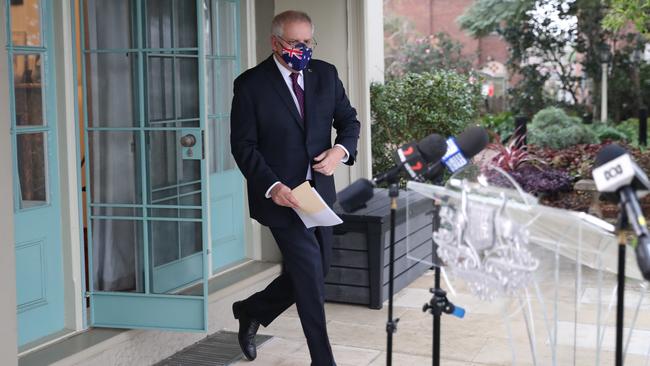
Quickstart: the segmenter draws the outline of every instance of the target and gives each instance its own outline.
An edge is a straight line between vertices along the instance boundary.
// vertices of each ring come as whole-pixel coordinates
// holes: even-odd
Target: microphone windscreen
[[[364,179],[359,179],[338,193],[338,203],[345,212],[352,212],[364,207],[366,202],[372,198],[374,193],[374,185],[370,180]]]
[[[446,151],[447,147],[446,140],[443,136],[436,134],[431,134],[420,141],[417,145],[421,155],[426,162],[434,163],[440,160],[444,155]]]
[[[489,140],[489,136],[485,128],[478,126],[471,126],[463,131],[456,139],[459,148],[463,154],[468,160],[484,149],[487,145]]]
[[[608,144],[602,148],[596,155],[595,160],[594,167],[598,167],[627,153],[626,149],[616,144]]]

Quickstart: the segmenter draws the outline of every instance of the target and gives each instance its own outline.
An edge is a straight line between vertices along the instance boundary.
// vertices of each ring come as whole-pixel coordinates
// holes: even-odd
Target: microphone
[[[385,172],[377,175],[373,178],[373,183],[378,184],[385,182],[391,182],[397,179],[402,171],[406,171],[412,179],[419,179],[421,172],[425,169],[428,162],[439,159],[444,155],[446,148],[446,144],[443,137],[437,134],[431,134],[420,141],[417,144],[413,142],[406,144],[399,148],[395,154],[396,163],[392,168]]]
[[[445,168],[453,174],[467,165],[472,158],[486,147],[489,140],[489,136],[485,128],[478,126],[470,126],[461,133],[457,138],[451,137],[446,141],[447,146],[447,150],[441,160],[429,165],[422,174],[422,177],[427,180],[434,181],[440,177]]]
[[[615,144],[611,144],[602,148],[596,156],[595,167],[592,173],[598,192],[617,192],[621,206],[627,216],[627,221],[631,226],[637,238],[635,249],[639,269],[646,280],[650,280],[650,233],[647,227],[647,222],[643,214],[639,201],[637,190],[650,190],[650,182],[647,176],[632,159],[625,149]]]
[[[446,150],[446,143],[443,137],[437,134],[431,134],[417,143],[413,142],[405,144],[398,149],[395,153],[395,159],[396,163],[392,168],[385,172],[375,176],[372,181],[367,179],[359,179],[338,193],[338,202],[345,212],[351,212],[364,207],[366,202],[372,198],[374,193],[373,190],[376,185],[385,182],[393,181],[398,178],[402,171],[406,171],[412,179],[421,179],[420,175],[425,169],[428,163],[439,160],[444,154]]]
[[[362,178],[357,180],[347,187],[342,190],[338,193],[338,203],[345,212],[352,212],[364,207],[366,202],[368,201],[373,197],[375,184],[370,180]]]
[[[437,134],[432,134],[422,139],[419,143],[411,142],[403,145],[394,153],[394,159],[396,163],[392,168],[385,172],[377,175],[373,178],[374,184],[379,184],[396,179],[402,171],[407,172],[411,179],[419,179],[421,174],[426,167],[427,163],[438,160],[445,154],[446,148],[446,143],[443,137]]]

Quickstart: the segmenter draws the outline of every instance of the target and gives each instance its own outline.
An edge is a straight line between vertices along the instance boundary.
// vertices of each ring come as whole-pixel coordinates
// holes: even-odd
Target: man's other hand
[[[334,172],[337,166],[346,155],[346,153],[340,146],[335,146],[327,150],[322,153],[313,159],[318,163],[313,165],[313,169],[318,172],[327,176],[331,176]]]
[[[299,203],[292,193],[291,189],[285,185],[280,183],[273,187],[270,193],[272,199],[275,204],[286,207],[295,208],[295,209],[299,208]]]

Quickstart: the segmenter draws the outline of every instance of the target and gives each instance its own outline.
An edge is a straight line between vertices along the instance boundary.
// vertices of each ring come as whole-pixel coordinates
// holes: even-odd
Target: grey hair
[[[312,36],[314,32],[314,26],[311,19],[307,13],[300,11],[292,10],[288,10],[278,14],[273,18],[271,28],[271,34],[276,36],[283,37],[284,24],[295,22],[306,22],[310,24],[312,28]]]

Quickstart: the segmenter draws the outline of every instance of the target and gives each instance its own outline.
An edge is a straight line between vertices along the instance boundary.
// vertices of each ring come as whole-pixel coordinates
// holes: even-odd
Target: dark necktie
[[[299,73],[291,73],[290,77],[292,81],[292,87],[296,97],[299,105],[300,111],[299,111],[302,118],[304,119],[304,92],[298,82]]]

